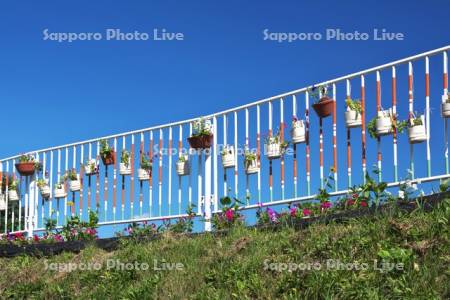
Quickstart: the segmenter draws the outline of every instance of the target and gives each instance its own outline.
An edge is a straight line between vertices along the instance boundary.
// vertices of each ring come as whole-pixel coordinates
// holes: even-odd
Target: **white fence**
[[[411,170],[414,182],[423,183],[450,177],[448,159],[448,122],[440,113],[447,109],[448,89],[448,51],[450,46],[441,48],[352,74],[203,117],[212,123],[213,139],[211,151],[189,151],[187,139],[193,132],[193,119],[41,150],[29,152],[42,166],[42,172],[29,176],[20,176],[15,167],[21,155],[0,159],[1,194],[0,214],[3,218],[5,232],[27,231],[29,235],[44,229],[45,218],[56,217],[59,226],[65,223],[68,216],[77,214],[87,219],[89,209],[99,209],[100,226],[145,221],[153,221],[183,217],[188,204],[195,204],[198,215],[206,217],[205,230],[211,230],[210,215],[220,210],[219,198],[225,195],[237,197],[245,202],[243,209],[253,209],[261,206],[281,204],[314,199],[315,191],[322,186],[329,166],[335,182],[333,196],[346,194],[348,187],[363,181],[365,172],[370,170],[371,164],[376,164],[380,170],[392,171],[379,173],[379,179],[388,182],[390,187],[398,186],[407,169]],[[418,137],[400,136],[395,128],[387,137],[368,138],[368,120],[382,113],[382,103],[391,109],[391,121],[404,117],[410,121],[414,119],[414,107],[422,116],[425,138]],[[332,102],[331,118],[319,118],[312,111],[311,87],[328,85]],[[277,126],[280,141],[291,141],[288,151],[279,158],[268,159],[265,151],[263,136],[275,137]],[[59,181],[71,170],[79,177],[80,189],[71,193],[69,181],[64,183],[67,194],[58,195],[55,190]],[[361,98],[361,114],[347,124],[343,114],[348,110],[344,99]],[[101,140],[106,140],[116,153],[116,162],[106,167],[101,159]],[[241,149],[254,149],[257,161],[255,173],[247,174]],[[150,178],[142,180],[138,178],[141,158],[147,153],[152,161],[152,170]],[[187,152],[190,167],[189,174],[179,176],[176,169],[179,156]],[[130,152],[130,171],[119,170],[124,151]],[[50,197],[44,198],[37,186],[38,179],[44,180],[50,189]],[[94,163],[99,172],[87,176],[85,165],[90,161]],[[222,145],[232,150],[227,157],[221,157]],[[17,179],[17,201],[10,182]],[[295,123],[285,117],[291,115],[299,121]],[[392,147],[385,146],[392,141]]]

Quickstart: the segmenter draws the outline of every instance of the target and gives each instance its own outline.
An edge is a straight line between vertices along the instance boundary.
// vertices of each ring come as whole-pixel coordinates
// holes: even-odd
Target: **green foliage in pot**
[[[361,101],[358,99],[352,100],[354,99],[348,98],[346,100],[346,104],[350,110],[355,111],[356,113],[356,115],[355,120],[358,116],[358,115],[362,113],[362,108]]]
[[[151,160],[147,154],[143,154],[141,157],[140,166],[142,169],[149,171],[152,169],[152,164]]]
[[[101,157],[105,159],[110,157],[112,154],[114,150],[111,148],[106,139],[102,139],[101,141],[100,139],[100,153]]]
[[[130,155],[129,151],[128,151],[124,149],[123,149],[121,153],[121,163],[126,164],[124,165],[128,168],[130,164]]]

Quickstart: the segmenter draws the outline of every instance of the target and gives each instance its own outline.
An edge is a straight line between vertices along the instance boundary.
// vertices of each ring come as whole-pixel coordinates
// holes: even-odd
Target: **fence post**
[[[204,203],[205,225],[205,231],[211,231],[211,184],[212,182],[211,177],[212,169],[211,154],[212,150],[208,148],[205,152],[205,188]]]
[[[26,181],[27,185],[29,205],[28,212],[28,216],[26,216],[28,237],[32,237],[33,236],[35,221],[35,216],[34,218],[36,201],[35,188],[35,181],[36,175],[32,175],[30,182],[28,176],[26,177]]]

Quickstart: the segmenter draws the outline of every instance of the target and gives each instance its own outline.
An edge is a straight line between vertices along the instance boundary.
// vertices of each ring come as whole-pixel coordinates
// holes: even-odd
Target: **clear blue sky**
[[[0,118],[3,128],[0,139],[0,158],[18,153],[151,126],[211,113],[395,60],[449,44],[448,15],[450,5],[448,1],[256,1],[148,1],[3,1],[0,5],[0,35],[2,40],[0,54]],[[184,33],[184,41],[79,41],[60,43],[43,39],[45,28],[52,32],[99,32],[104,35],[107,28],[117,28],[124,32],[137,31],[151,33],[156,29]],[[339,28],[344,32],[366,32],[371,35],[369,41],[298,41],[290,43],[263,40],[265,28],[272,32],[317,32],[324,34],[327,28]],[[432,102],[433,116],[439,116],[439,105],[441,90],[441,57],[433,59]],[[373,41],[372,36],[375,28],[404,34],[404,41]],[[402,119],[407,116],[405,75],[399,75],[399,101],[403,103],[399,109]],[[392,160],[392,147],[390,142],[383,145],[387,173],[392,172],[389,165]],[[424,111],[423,86],[415,87],[417,109]],[[368,138],[368,168],[374,163],[374,142]],[[345,155],[339,155],[340,179],[345,186]],[[442,169],[442,142],[433,163],[433,168]],[[401,171],[409,164],[405,145],[400,151]],[[360,163],[360,138],[357,134],[354,152],[356,166]],[[385,107],[389,106],[390,86],[383,88]],[[338,132],[340,149],[345,149],[343,126]],[[367,100],[372,110],[368,118],[372,118],[376,99],[368,96]],[[417,77],[423,80],[423,62],[417,64]],[[317,177],[317,157],[313,157],[313,178]],[[353,91],[359,96],[359,81],[354,81]],[[373,96],[374,82],[371,76],[368,86]],[[423,174],[425,165],[421,160],[417,167]],[[390,73],[386,72],[383,80],[390,84]],[[440,135],[443,128],[433,129],[433,134]],[[422,144],[417,151],[423,156],[425,148]],[[341,101],[344,97],[343,90],[339,90]],[[339,104],[340,115],[344,105]],[[318,147],[314,137],[313,147]],[[326,144],[332,138],[328,134]]]
[[[1,137],[0,158],[21,152],[164,123],[210,113],[335,77],[448,44],[449,40],[448,21],[449,1],[443,1],[190,1],[3,1],[0,5],[0,33],[1,39],[0,80],[1,117],[3,128]],[[272,32],[323,32],[327,28],[340,28],[344,31],[370,32],[375,28],[385,28],[389,31],[405,33],[405,40],[396,42],[308,41],[285,43],[264,40],[262,31],[267,28]],[[151,32],[155,28],[184,33],[186,39],[180,42],[146,41],[84,41],[65,43],[43,40],[43,31],[46,27],[51,32],[103,32],[108,28],[118,28],[124,31]]]

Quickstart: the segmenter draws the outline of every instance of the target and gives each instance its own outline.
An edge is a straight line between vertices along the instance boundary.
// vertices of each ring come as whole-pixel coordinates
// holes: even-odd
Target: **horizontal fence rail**
[[[203,117],[210,125],[212,133],[211,146],[206,150],[197,150],[190,147],[187,139],[194,134],[197,118],[25,153],[40,163],[42,170],[30,176],[21,176],[16,167],[22,156],[18,155],[0,160],[0,214],[3,234],[10,232],[25,232],[30,236],[45,229],[46,219],[56,219],[59,228],[73,215],[87,220],[90,211],[95,210],[99,215],[99,225],[104,226],[187,217],[186,210],[194,204],[197,216],[205,219],[204,230],[211,230],[211,216],[221,210],[220,198],[228,196],[240,199],[244,210],[267,206],[314,200],[317,189],[325,188],[332,179],[331,196],[345,195],[353,185],[364,182],[366,173],[376,166],[378,181],[386,181],[390,188],[399,187],[407,174],[414,183],[421,184],[449,178],[448,141],[448,122],[446,117],[450,117],[450,103],[448,87],[448,51],[450,46],[441,48],[341,77]],[[327,96],[319,87],[328,85],[329,117],[319,117],[313,108],[314,96]],[[406,120],[409,124],[405,134],[400,133],[400,127],[385,124],[401,124],[400,120]],[[360,107],[356,114],[350,99],[360,99]],[[255,159],[245,160],[244,151],[252,152]],[[285,152],[277,153],[285,142],[289,142]],[[380,133],[372,138],[374,128],[379,129]]]

